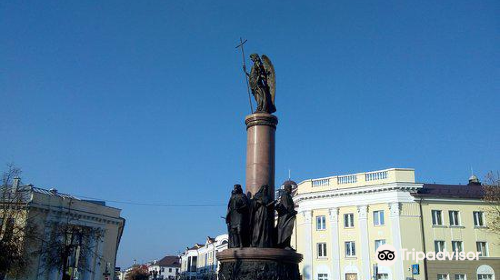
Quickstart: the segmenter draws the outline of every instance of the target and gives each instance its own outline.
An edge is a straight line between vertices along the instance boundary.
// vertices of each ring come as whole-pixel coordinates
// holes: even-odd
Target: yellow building
[[[500,249],[498,236],[487,230],[488,218],[484,213],[487,206],[481,199],[482,188],[473,177],[469,185],[441,185],[416,183],[414,169],[393,168],[378,171],[306,180],[298,184],[294,198],[298,213],[295,231],[292,240],[294,248],[305,256],[300,268],[304,279],[325,280],[365,280],[372,279],[376,273],[378,279],[404,280],[408,278],[437,280],[490,280],[500,278]],[[452,252],[456,250],[466,252],[482,252],[478,260],[416,260],[415,255],[417,251],[424,254],[445,251]],[[393,245],[397,253],[396,262],[391,266],[376,265],[376,249],[383,244]],[[412,275],[411,267],[418,263],[418,275]]]

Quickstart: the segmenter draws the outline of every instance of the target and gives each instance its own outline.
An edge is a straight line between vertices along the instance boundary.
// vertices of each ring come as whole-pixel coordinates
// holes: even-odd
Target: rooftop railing
[[[391,169],[360,173],[328,177],[309,180],[314,188],[319,187],[332,187],[340,185],[359,184],[368,183],[378,183],[377,181],[385,180],[387,182],[388,179],[394,180],[403,178],[403,180],[414,180],[413,169],[400,169],[393,168]],[[409,174],[408,172],[412,172],[413,174]]]

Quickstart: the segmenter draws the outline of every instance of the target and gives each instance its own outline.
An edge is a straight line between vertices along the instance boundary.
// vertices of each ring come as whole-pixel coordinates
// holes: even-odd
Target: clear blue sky
[[[280,120],[277,132],[276,176],[278,183],[286,179],[290,167],[294,180],[396,167],[415,168],[419,182],[466,183],[472,166],[480,178],[489,170],[498,170],[500,161],[500,1],[342,1],[255,1],[245,4],[239,1],[3,1],[0,5],[0,134],[0,163],[14,162],[24,170],[24,182],[47,188],[56,187],[62,192],[108,200],[171,204],[216,204],[212,207],[157,207],[109,203],[122,209],[127,223],[118,256],[120,266],[161,257],[226,231],[222,216],[232,184],[244,181],[246,135],[243,120],[249,108],[240,55],[235,48],[240,36],[247,38],[247,52],[265,53],[273,60],[277,73],[277,115]]]

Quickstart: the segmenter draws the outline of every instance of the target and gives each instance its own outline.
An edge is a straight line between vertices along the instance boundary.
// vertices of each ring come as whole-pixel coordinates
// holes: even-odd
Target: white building
[[[176,279],[180,272],[180,258],[177,256],[166,256],[160,260],[156,260],[152,262],[148,265],[148,270],[150,274],[150,280],[171,280]]]
[[[205,244],[200,244],[196,243],[193,247],[187,249],[181,256],[181,279],[186,279],[190,280],[199,279],[208,280],[217,279],[217,273],[219,264],[215,254],[228,248],[228,234],[224,234],[216,237],[215,238],[207,237]]]

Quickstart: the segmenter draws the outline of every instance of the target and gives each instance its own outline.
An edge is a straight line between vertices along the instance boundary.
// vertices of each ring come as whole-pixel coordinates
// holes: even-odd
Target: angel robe
[[[273,113],[276,111],[276,108],[272,101],[269,87],[267,83],[267,75],[264,68],[260,62],[256,62],[252,67],[249,77],[249,81],[250,87],[255,98],[257,105],[256,112],[260,112]]]

